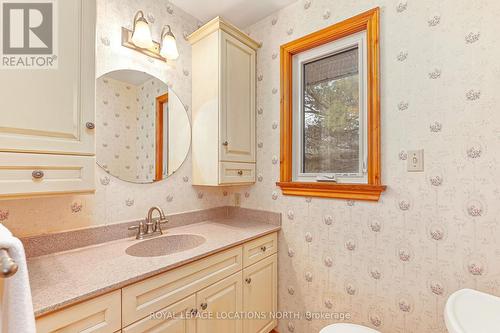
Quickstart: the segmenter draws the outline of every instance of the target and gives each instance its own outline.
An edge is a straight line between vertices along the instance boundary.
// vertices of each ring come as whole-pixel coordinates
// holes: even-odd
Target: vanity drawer
[[[253,163],[241,163],[225,162],[221,162],[220,173],[220,184],[230,184],[247,183],[251,183],[255,182],[256,176],[255,177],[256,165]]]
[[[41,317],[36,320],[36,325],[37,333],[47,333],[51,332],[64,333],[76,333],[80,332],[91,333],[112,333],[120,330],[121,326],[121,299],[120,290],[92,299],[45,316]]]
[[[134,323],[122,330],[123,333],[133,333],[156,332],[179,332],[186,333],[195,332],[196,321],[194,317],[190,319],[190,314],[193,309],[196,309],[196,295],[191,295],[191,296],[175,303],[157,312],[153,315],[149,315],[145,318]]]
[[[150,278],[143,281],[126,287],[122,289],[122,326],[124,327],[151,314],[179,301],[220,280],[237,272],[242,269],[242,247],[240,246],[175,269]]]
[[[11,153],[0,153],[0,197],[5,197],[29,195],[39,195],[65,193],[74,193],[93,192],[95,189],[94,181],[95,165],[95,157],[87,156]]]
[[[243,248],[243,259],[244,267],[247,267],[265,258],[277,253],[277,233],[273,233],[262,237],[245,244]]]

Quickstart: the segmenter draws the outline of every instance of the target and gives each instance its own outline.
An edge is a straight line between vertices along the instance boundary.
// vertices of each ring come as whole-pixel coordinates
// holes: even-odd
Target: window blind
[[[304,77],[306,86],[313,85],[326,81],[337,80],[347,76],[353,75],[358,73],[358,47],[350,50],[345,51],[308,63],[304,65]]]

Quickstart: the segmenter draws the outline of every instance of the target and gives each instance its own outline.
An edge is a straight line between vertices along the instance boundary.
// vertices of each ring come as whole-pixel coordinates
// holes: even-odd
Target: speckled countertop
[[[281,226],[253,221],[249,219],[217,219],[173,228],[168,230],[167,235],[182,234],[202,235],[207,241],[196,248],[160,257],[135,257],[128,255],[125,251],[128,247],[141,241],[130,238],[123,239],[101,244],[27,259],[35,316],[40,316],[75,303],[121,288],[127,285],[185,264],[262,236],[279,230]]]

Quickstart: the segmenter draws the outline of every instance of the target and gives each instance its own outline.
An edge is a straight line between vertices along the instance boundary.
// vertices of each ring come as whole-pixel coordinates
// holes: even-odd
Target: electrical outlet
[[[408,151],[407,166],[407,171],[410,172],[423,172],[424,170],[424,150],[422,149],[420,150]]]
[[[241,194],[239,193],[234,193],[234,203],[236,207],[239,207],[241,204]]]

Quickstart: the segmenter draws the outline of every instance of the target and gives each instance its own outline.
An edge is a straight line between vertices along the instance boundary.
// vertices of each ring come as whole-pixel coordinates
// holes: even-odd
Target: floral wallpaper
[[[315,314],[279,321],[279,332],[312,333],[337,320],[318,318],[318,313],[350,314],[348,321],[364,325],[386,333],[445,333],[443,311],[446,298],[457,289],[470,287],[500,296],[500,209],[499,158],[497,154],[500,141],[500,116],[498,112],[500,77],[499,47],[496,30],[500,6],[499,1],[369,0],[300,0],[244,30],[264,44],[258,53],[257,120],[257,185],[238,189],[244,207],[283,212],[283,227],[279,241],[279,309],[285,311],[310,311]],[[275,184],[279,177],[280,45],[377,6],[381,6],[381,41],[382,179],[388,189],[378,203],[284,196]],[[406,169],[407,150],[425,149],[425,172],[409,174]]]
[[[155,178],[155,143],[156,139],[155,136],[156,126],[155,122],[156,112],[156,97],[167,93],[167,88],[163,82],[155,78],[151,78],[139,87],[138,94],[139,105],[137,119],[138,117],[138,135],[139,139],[137,142],[138,160],[142,162],[138,167],[138,172],[135,178],[150,181]]]
[[[176,173],[164,181],[147,185],[124,182],[108,174],[96,165],[96,193],[92,195],[73,195],[45,198],[35,198],[18,200],[0,201],[0,222],[6,225],[15,235],[20,237],[114,223],[144,218],[151,206],[158,205],[164,209],[167,214],[215,207],[229,204],[229,197],[225,190],[214,188],[199,188],[191,186],[191,159],[189,153],[187,160]],[[191,47],[185,39],[191,32],[195,31],[200,23],[193,17],[174,6],[167,1],[143,0],[97,0],[97,9],[96,78],[113,70],[128,69],[143,71],[166,82],[169,88],[173,89],[184,104],[190,118],[191,92]],[[137,10],[143,10],[152,25],[153,38],[158,41],[163,24],[170,24],[177,39],[180,56],[175,62],[165,63],[151,58],[121,46],[121,26],[131,28],[134,15]]]
[[[139,138],[138,131],[138,87],[124,82],[104,76],[96,80],[96,122],[97,126],[96,137],[96,160],[102,168],[121,179],[130,180],[135,180],[136,174],[138,178],[139,159],[136,160],[138,144],[136,142],[136,137]]]

